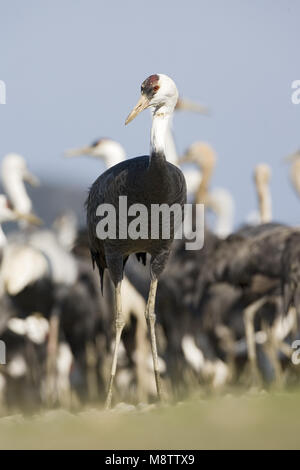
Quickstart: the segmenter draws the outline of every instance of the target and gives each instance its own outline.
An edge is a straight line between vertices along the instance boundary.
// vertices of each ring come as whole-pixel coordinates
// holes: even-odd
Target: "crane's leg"
[[[53,405],[57,397],[57,357],[59,342],[59,338],[60,318],[57,309],[55,308],[50,317],[49,322],[49,331],[47,349],[46,377],[46,400],[48,405]]]
[[[122,333],[125,323],[122,313],[121,298],[121,281],[116,284],[115,290],[115,306],[116,310],[115,323],[116,332],[115,337],[115,342],[111,372],[108,390],[105,406],[105,409],[110,409],[111,405],[112,397],[113,384],[116,371],[117,363],[118,351]]]
[[[156,295],[158,280],[155,278],[151,280],[151,281],[148,299],[145,315],[149,331],[150,337],[152,354],[157,393],[159,400],[162,400],[162,389],[158,363],[157,345],[156,343],[155,326],[156,319],[155,310],[155,303]]]
[[[275,388],[281,388],[283,384],[283,377],[281,365],[278,356],[278,352],[279,348],[278,345],[278,341],[275,335],[274,327],[265,325],[264,330],[267,335],[267,340],[265,344],[265,351],[274,371],[274,384]]]
[[[246,340],[248,353],[248,358],[250,365],[252,385],[256,386],[260,384],[260,377],[257,364],[256,349],[256,345],[254,323],[254,318],[258,310],[265,302],[265,298],[256,301],[249,305],[244,311],[244,319]]]

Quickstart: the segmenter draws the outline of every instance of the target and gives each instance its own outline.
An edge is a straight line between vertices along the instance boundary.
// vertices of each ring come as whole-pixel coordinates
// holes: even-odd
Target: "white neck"
[[[2,181],[4,189],[10,200],[14,208],[15,209],[22,213],[30,213],[32,208],[32,204],[30,199],[28,195],[22,178],[19,174],[12,172],[6,171],[2,171]]]
[[[296,191],[300,194],[300,159],[297,159],[293,164],[291,168],[290,174],[292,182]]]
[[[219,194],[215,192],[215,195],[218,195],[219,199],[221,196],[221,202],[219,207],[219,211],[217,215],[217,219],[215,229],[215,233],[221,238],[225,238],[233,232],[234,216],[234,202],[232,197],[229,193],[220,191]]]
[[[111,141],[109,141],[106,143],[101,144],[101,154],[103,157],[107,168],[109,168],[125,160],[126,159],[126,155],[125,151],[121,145],[117,142]]]
[[[226,189],[220,188],[216,188],[212,190],[209,196],[209,205],[210,207],[216,215],[216,223],[214,231],[220,238],[226,238],[233,231],[234,217],[234,201],[232,196]]]
[[[190,194],[194,195],[198,189],[202,179],[202,174],[199,168],[195,169],[189,168],[183,170],[183,173],[185,177],[187,188],[187,192]]]
[[[76,240],[77,234],[77,227],[75,223],[74,224],[70,221],[67,220],[65,223],[63,223],[56,228],[57,232],[57,238],[59,242],[63,247],[69,251],[71,251],[74,246]]]
[[[172,117],[170,118],[168,129],[167,127],[166,138],[165,153],[167,161],[177,166],[179,166],[178,160],[178,156],[175,143],[174,136],[172,130]]]
[[[7,243],[7,239],[4,233],[1,224],[0,227],[0,250],[2,250]]]
[[[170,123],[170,121],[172,114],[169,109],[165,106],[154,110],[152,121],[151,136],[151,153],[159,153],[166,154],[166,145]]]
[[[270,191],[269,186],[266,184],[261,186],[258,190],[259,205],[260,211],[260,222],[262,223],[266,223],[271,222],[272,218],[272,204]]]

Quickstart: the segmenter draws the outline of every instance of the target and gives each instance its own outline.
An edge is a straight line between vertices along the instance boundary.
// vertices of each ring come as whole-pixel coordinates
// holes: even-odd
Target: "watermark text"
[[[143,204],[138,203],[127,206],[127,196],[119,196],[119,202],[118,207],[107,203],[99,205],[95,213],[100,219],[96,227],[96,231],[97,237],[101,240],[124,240],[128,239],[135,240],[161,240],[184,239],[186,240],[185,246],[186,250],[198,250],[202,248],[204,243],[204,204],[185,204],[182,206],[176,202],[172,205],[164,204],[151,204],[150,208]]]
[[[300,104],[300,80],[294,80],[292,83],[291,87],[294,91],[292,92],[291,99],[292,103],[296,105]]]

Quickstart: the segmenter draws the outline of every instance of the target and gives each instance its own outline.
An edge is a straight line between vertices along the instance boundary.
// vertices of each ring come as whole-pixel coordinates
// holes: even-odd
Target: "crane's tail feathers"
[[[91,251],[90,250],[92,262],[93,268],[94,269],[95,269],[95,265],[96,263],[98,269],[100,280],[100,282],[101,292],[103,296],[103,291],[104,273],[104,269],[106,269],[102,267],[100,263],[99,258],[96,253],[95,253]]]

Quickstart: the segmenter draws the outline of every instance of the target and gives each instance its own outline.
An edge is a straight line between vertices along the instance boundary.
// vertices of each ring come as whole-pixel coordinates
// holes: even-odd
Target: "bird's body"
[[[122,311],[121,293],[124,265],[130,254],[135,254],[139,257],[145,257],[146,252],[151,255],[150,265],[151,279],[149,294],[145,315],[149,329],[158,398],[162,395],[160,382],[155,330],[155,302],[158,278],[163,270],[168,259],[178,220],[178,212],[168,219],[168,234],[163,233],[164,219],[156,218],[155,237],[152,231],[153,226],[152,208],[163,204],[170,210],[175,203],[180,209],[180,223],[182,219],[182,207],[186,201],[186,186],[184,177],[180,169],[167,162],[165,153],[166,143],[171,117],[178,99],[178,93],[175,83],[166,75],[151,75],[142,83],[140,100],[126,120],[126,125],[143,110],[149,107],[153,108],[151,135],[151,155],[126,160],[110,168],[95,181],[91,188],[87,201],[87,221],[92,262],[97,264],[102,279],[106,267],[115,286],[116,310],[116,340],[106,407],[111,405],[113,383],[116,371],[118,350],[125,321]],[[108,210],[108,205],[115,210],[116,232],[100,236],[96,226]],[[143,235],[133,236],[129,233],[130,226],[137,213],[141,214],[141,204],[143,209],[143,217],[137,225],[143,230]],[[120,197],[126,198],[126,212],[129,207],[128,214],[120,209]],[[121,226],[127,230],[121,234]]]
[[[151,204],[166,204],[170,206],[177,204],[183,205],[186,200],[186,190],[184,177],[179,168],[166,161],[163,155],[152,154],[150,158],[146,156],[137,157],[120,163],[110,168],[99,177],[92,186],[87,201],[89,236],[92,259],[96,262],[102,278],[104,270],[107,266],[106,257],[111,255],[114,259],[119,255],[123,260],[124,266],[129,255],[135,253],[139,255],[147,253],[158,260],[154,270],[158,276],[163,269],[168,257],[174,233],[173,224],[170,229],[170,239],[162,240],[161,236],[157,239],[138,239],[133,242],[131,239],[101,240],[96,236],[97,218],[96,213],[97,207],[101,204],[112,204],[115,208],[118,221],[119,212],[119,196],[127,196],[127,206],[129,207],[135,204],[142,204],[147,208],[148,218],[148,234],[151,230]],[[135,218],[128,215],[128,224]]]

